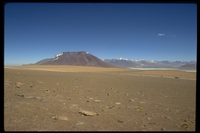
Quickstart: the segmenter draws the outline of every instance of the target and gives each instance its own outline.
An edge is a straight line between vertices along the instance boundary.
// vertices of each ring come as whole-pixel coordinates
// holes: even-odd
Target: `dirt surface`
[[[196,119],[196,72],[166,71],[154,71],[134,70],[118,68],[104,68],[63,66],[23,66],[19,67],[4,67],[4,130],[7,131],[195,131]]]

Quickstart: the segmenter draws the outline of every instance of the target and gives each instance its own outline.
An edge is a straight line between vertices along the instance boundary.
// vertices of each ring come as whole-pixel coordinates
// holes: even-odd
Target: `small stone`
[[[123,121],[122,120],[118,120],[119,123],[123,123]]]
[[[58,115],[51,117],[55,120],[67,120],[69,119],[65,116],[56,116]]]
[[[94,116],[99,114],[92,112],[84,110],[80,110],[78,113],[83,115],[86,116]]]
[[[100,100],[95,100],[95,102],[100,102]]]
[[[171,111],[169,109],[165,109],[165,111]]]
[[[37,98],[33,96],[28,96],[26,97],[25,98],[33,100]]]
[[[15,88],[20,88],[21,85],[23,85],[23,83],[17,82],[15,84]]]
[[[129,102],[134,102],[135,100],[134,99],[130,99]]]
[[[190,122],[192,123],[196,122],[194,120],[190,119]]]
[[[180,126],[186,129],[190,128],[188,127],[190,126],[186,123],[185,123],[182,125]]]
[[[81,122],[77,122],[79,123],[76,123],[76,125],[83,125],[85,123]]]
[[[37,100],[42,101],[44,100],[40,97],[36,97]]]
[[[106,108],[111,109],[116,106],[108,106]]]
[[[164,117],[167,119],[171,119],[171,117],[167,116]]]
[[[59,116],[56,115],[56,116],[51,117],[55,120],[58,120]]]
[[[140,127],[147,129],[145,128],[147,128],[146,125],[144,125]]]
[[[20,97],[24,97],[24,95],[22,94],[15,94]]]
[[[115,102],[115,104],[120,105],[118,104],[122,104],[119,102]]]
[[[30,85],[29,87],[31,88],[35,85]]]

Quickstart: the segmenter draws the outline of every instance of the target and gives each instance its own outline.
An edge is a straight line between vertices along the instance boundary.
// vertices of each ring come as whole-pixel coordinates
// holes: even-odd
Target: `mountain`
[[[117,67],[112,65],[107,62],[105,62],[93,55],[87,52],[83,51],[80,51],[76,52],[65,52],[55,55],[53,58],[49,58],[41,60],[34,64],[37,65],[69,65],[84,66],[88,66],[105,67]]]
[[[40,65],[44,64],[51,60],[51,58],[49,58],[41,60],[34,64]]]
[[[196,70],[196,64],[185,64],[187,65],[183,65],[179,67],[178,68],[178,69],[183,70]]]
[[[196,69],[197,68],[193,66],[196,66],[196,61],[168,61],[170,60],[164,61],[147,60],[142,59],[140,60],[134,60],[123,58],[119,58],[117,59],[105,59],[104,61],[116,66],[123,67],[141,68],[178,68],[179,70],[179,66],[181,70],[182,68],[189,69],[194,69],[194,68]],[[185,65],[187,66],[184,66]]]

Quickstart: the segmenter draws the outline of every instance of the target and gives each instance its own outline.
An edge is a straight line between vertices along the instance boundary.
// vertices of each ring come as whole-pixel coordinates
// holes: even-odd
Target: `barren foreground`
[[[192,72],[185,72],[168,70],[160,71],[154,71],[134,70],[118,68],[105,68],[85,67],[63,66],[23,66],[19,67],[5,67],[4,72],[4,130],[7,131],[195,131],[196,95],[196,73]]]

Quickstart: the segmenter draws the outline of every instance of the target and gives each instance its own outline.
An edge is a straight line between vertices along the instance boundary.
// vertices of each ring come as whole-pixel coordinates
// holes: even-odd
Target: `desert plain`
[[[121,68],[110,68],[75,66],[57,66],[34,65],[30,66],[20,66],[4,67],[4,130],[7,131],[196,131],[196,72],[189,72],[174,70],[136,70]]]

